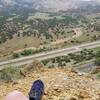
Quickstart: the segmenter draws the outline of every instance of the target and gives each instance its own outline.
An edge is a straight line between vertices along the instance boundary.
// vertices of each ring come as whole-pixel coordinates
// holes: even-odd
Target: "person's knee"
[[[21,92],[17,91],[12,91],[14,92],[9,93],[5,98],[4,100],[30,100],[28,98],[24,96]]]

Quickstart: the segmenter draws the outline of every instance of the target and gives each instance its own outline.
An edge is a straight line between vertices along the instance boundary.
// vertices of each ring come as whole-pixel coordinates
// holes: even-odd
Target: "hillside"
[[[27,65],[23,70],[24,74],[25,74],[25,78],[19,80],[15,82],[5,83],[0,85],[0,100],[4,100],[2,98],[8,93],[11,91],[16,90],[22,91],[27,97],[27,93],[28,94],[31,84],[32,86],[32,82],[38,79],[42,79],[45,84],[45,94],[43,98],[43,100],[100,100],[100,82],[98,81],[97,81],[88,75],[82,75],[79,73],[78,73],[71,69],[57,68],[49,68],[51,69],[40,67],[41,66],[33,68],[34,64],[33,63],[33,67],[31,63],[31,65]]]
[[[12,54],[13,56],[13,52],[17,51],[21,51],[25,49],[33,48],[37,51],[44,51],[53,50],[59,48],[72,46],[77,45],[84,43],[91,42],[98,40],[100,40],[100,16],[100,2],[97,0],[0,0],[0,61],[8,60],[9,59],[13,59]]]
[[[100,100],[100,0],[0,0],[0,100],[4,100],[3,98],[10,92],[16,90],[23,92],[23,94],[27,96],[32,84],[35,80],[39,79],[43,81],[45,85],[45,93],[42,100]]]
[[[30,13],[26,11],[25,12],[17,14],[6,15],[4,16],[0,16],[0,56],[1,58],[6,57],[12,55],[13,52],[17,50],[28,48],[32,48],[31,47],[38,49],[41,49],[41,46],[44,51],[49,49],[60,48],[74,45],[78,45],[83,43],[92,42],[98,40],[100,40],[100,33],[99,35],[100,29],[100,23],[99,25],[100,19],[100,14],[95,15],[93,12],[93,15],[89,14],[90,15],[81,15],[81,13],[74,13],[60,12],[56,13],[44,12],[46,13],[40,12],[34,12]],[[10,58],[11,60],[11,57]]]

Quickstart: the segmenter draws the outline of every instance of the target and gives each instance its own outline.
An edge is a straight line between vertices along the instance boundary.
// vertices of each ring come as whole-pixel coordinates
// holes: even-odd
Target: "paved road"
[[[21,65],[30,63],[34,60],[32,59],[41,60],[39,61],[52,58],[60,56],[62,56],[66,55],[70,53],[73,53],[81,51],[81,50],[87,48],[85,49],[97,48],[95,47],[100,47],[100,41],[96,41],[96,42],[89,43],[80,45],[67,48],[59,49],[47,52],[45,52],[41,53],[26,57],[18,58],[19,59],[10,60],[2,62],[0,62],[0,66],[2,69],[3,66],[10,65]]]

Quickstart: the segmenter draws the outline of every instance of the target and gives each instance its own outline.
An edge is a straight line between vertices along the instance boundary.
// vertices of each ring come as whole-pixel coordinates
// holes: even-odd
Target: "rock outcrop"
[[[80,75],[76,72],[70,69],[53,68],[47,69],[49,68],[44,68],[44,70],[38,71],[37,68],[34,72],[30,66],[31,69],[25,70],[29,73],[27,73],[25,78],[18,80],[19,81],[15,84],[11,83],[5,83],[0,85],[0,100],[3,100],[3,97],[8,93],[14,90],[18,90],[22,92],[27,96],[28,96],[28,93],[33,82],[34,81],[38,79],[40,79],[44,82],[45,86],[45,93],[43,99],[44,100],[100,100],[100,82],[93,79],[87,75]],[[33,64],[29,65],[32,66],[32,65]],[[32,71],[31,72],[31,73],[28,72]],[[25,67],[28,68],[30,67]]]

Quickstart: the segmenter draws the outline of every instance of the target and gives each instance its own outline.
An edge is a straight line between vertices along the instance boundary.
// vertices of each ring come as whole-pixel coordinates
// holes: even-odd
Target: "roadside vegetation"
[[[12,57],[15,59],[15,58],[19,58],[24,56],[28,56],[39,52],[37,51],[34,52],[34,51],[30,49],[31,50],[25,50],[21,52],[13,53]]]
[[[43,65],[45,65],[49,67],[58,66],[56,67],[63,66],[67,66],[68,64],[71,65],[69,64],[73,65],[86,61],[88,61],[94,59],[95,59],[95,63],[98,67],[100,64],[100,51],[95,52],[95,51],[89,49],[85,49],[81,51],[73,54],[74,53],[69,54],[65,56],[58,57],[46,60],[41,61],[45,64]]]
[[[100,57],[98,58],[96,58],[95,63],[95,65],[100,66]]]
[[[40,53],[44,51],[44,52],[47,51],[52,50],[50,49],[43,48],[34,50],[32,49],[24,50],[20,52],[16,52],[12,54],[12,58],[15,58],[13,59],[18,58],[25,56],[34,55],[32,54]]]
[[[74,53],[67,54],[69,55],[54,58],[41,61],[45,64],[43,65],[52,66],[66,66],[68,64],[77,64],[81,62],[90,60],[95,59],[95,65],[99,66],[100,64],[100,50],[97,49],[99,48],[95,49],[97,48],[93,49],[85,49],[79,52],[72,54]],[[18,58],[27,56],[31,55],[45,51],[48,51],[46,49],[42,49],[36,50],[28,49],[30,50],[25,50],[21,52],[13,53],[12,57],[15,59]]]

